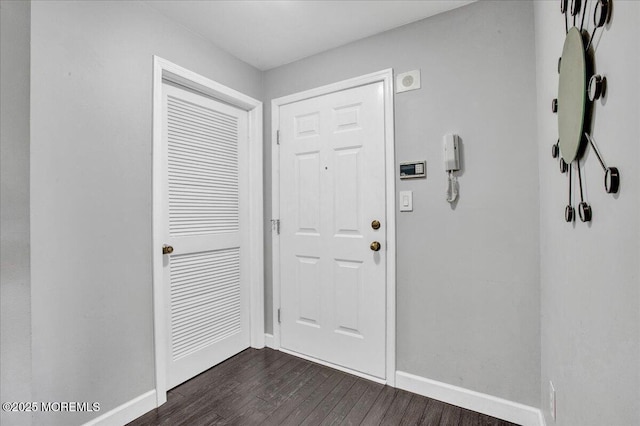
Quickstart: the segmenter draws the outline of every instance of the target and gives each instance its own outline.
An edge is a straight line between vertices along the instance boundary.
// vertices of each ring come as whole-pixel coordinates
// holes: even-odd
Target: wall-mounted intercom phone
[[[444,137],[445,166],[445,171],[449,172],[452,171],[457,171],[460,169],[459,164],[459,139],[458,135],[452,134],[446,134]]]
[[[457,179],[454,172],[460,170],[459,141],[458,135],[454,134],[446,134],[443,139],[444,143],[444,166],[448,176],[448,186],[446,194],[446,198],[449,203],[453,203],[458,197],[458,186]]]

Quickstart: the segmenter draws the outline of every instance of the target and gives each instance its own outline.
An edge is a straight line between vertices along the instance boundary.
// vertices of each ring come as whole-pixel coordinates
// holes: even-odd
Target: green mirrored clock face
[[[560,152],[563,160],[568,164],[574,161],[580,152],[584,138],[584,124],[586,100],[586,62],[584,41],[578,28],[574,27],[567,33],[561,58],[558,99],[558,123]]]

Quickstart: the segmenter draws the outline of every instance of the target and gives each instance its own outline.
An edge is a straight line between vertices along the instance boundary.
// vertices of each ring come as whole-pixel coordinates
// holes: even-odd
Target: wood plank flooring
[[[445,426],[516,426],[507,422],[398,389],[382,385],[280,352],[269,349],[248,349],[169,391],[167,403],[128,424],[132,426],[168,425],[175,426],[190,425],[414,425]]]

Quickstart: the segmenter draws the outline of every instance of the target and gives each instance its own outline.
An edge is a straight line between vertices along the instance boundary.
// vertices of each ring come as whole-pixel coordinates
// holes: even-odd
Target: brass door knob
[[[164,244],[162,248],[162,255],[169,254],[173,253],[174,250],[172,246]]]
[[[376,230],[380,228],[381,225],[379,221],[377,220],[373,220],[371,223],[371,225],[372,229]]]
[[[377,241],[375,241],[371,243],[370,248],[372,251],[376,251],[376,252],[380,250],[381,246],[381,244]]]

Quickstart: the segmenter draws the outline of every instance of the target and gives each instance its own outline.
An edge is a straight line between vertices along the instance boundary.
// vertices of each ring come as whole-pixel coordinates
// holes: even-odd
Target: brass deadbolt
[[[163,245],[162,250],[163,255],[168,254],[174,253],[173,252],[174,250],[172,246],[168,245],[164,244],[166,245]]]
[[[371,243],[370,248],[372,251],[376,251],[376,252],[380,250],[381,246],[381,244],[377,241],[375,241]]]
[[[376,230],[380,228],[381,225],[379,221],[377,220],[373,220],[371,223],[371,225],[372,229]]]

